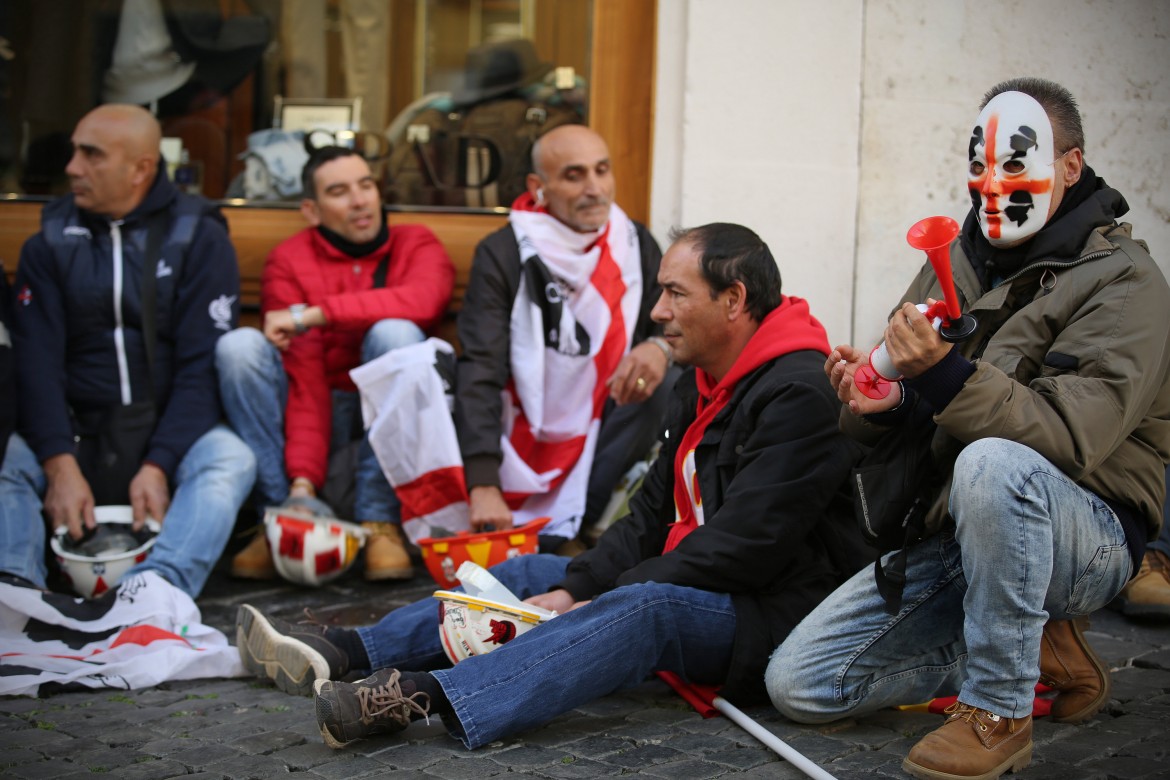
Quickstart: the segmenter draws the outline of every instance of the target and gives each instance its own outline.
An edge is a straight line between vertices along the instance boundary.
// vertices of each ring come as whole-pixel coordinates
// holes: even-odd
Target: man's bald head
[[[76,203],[80,208],[113,219],[123,218],[141,203],[153,184],[160,159],[161,129],[157,121],[148,111],[133,105],[109,104],[93,109],[80,120],[72,136],[73,153],[66,171]]]
[[[527,186],[537,204],[546,207],[551,215],[576,231],[589,232],[599,230],[607,221],[615,190],[608,147],[600,135],[582,125],[562,125],[541,136],[533,146],[532,159],[534,173],[528,175]]]
[[[550,156],[554,158],[564,153],[566,149],[572,149],[584,144],[599,145],[606,150],[606,157],[608,157],[608,148],[603,138],[594,131],[583,125],[568,124],[556,127],[538,138],[532,148],[532,168],[539,176],[546,177],[549,171]]]
[[[105,123],[122,141],[128,151],[136,156],[146,156],[158,161],[160,154],[161,128],[156,118],[145,109],[139,106],[124,104],[109,104],[95,108],[84,117],[81,122]]]

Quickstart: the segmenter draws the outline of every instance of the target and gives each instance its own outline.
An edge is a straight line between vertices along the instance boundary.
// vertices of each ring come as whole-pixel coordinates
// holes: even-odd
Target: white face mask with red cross
[[[1015,246],[1036,234],[1047,222],[1054,189],[1054,142],[1052,126],[1043,108],[1034,98],[1019,92],[1006,92],[998,95],[987,104],[978,117],[970,140],[968,172],[969,190],[981,229],[990,243],[998,247]]]

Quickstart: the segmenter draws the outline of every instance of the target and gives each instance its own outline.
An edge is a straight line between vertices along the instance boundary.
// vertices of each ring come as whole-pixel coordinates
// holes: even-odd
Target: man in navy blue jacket
[[[73,192],[45,206],[41,231],[24,243],[18,268],[13,326],[19,396],[17,432],[9,437],[0,482],[0,571],[39,588],[45,585],[43,512],[54,530],[64,526],[75,540],[95,525],[94,504],[131,504],[136,528],[149,516],[163,524],[152,553],[135,570],[152,570],[193,597],[198,594],[230,535],[238,509],[252,487],[256,463],[249,449],[222,423],[213,362],[215,342],[237,321],[240,276],[222,215],[206,200],[178,192],[159,165],[160,125],[147,111],[135,106],[105,105],[84,116],[72,134],[73,154],[66,171]]]
[[[15,420],[16,393],[13,366],[11,331],[11,300],[7,276],[0,261],[0,441],[6,441],[14,428]],[[3,465],[4,453],[0,448],[0,465]]]

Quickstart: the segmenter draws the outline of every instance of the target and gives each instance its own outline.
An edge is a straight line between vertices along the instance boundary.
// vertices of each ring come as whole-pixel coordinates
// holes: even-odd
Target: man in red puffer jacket
[[[223,336],[217,346],[217,366],[225,411],[233,427],[255,452],[259,465],[255,496],[259,507],[308,502],[310,506],[325,482],[330,455],[361,436],[360,403],[348,371],[395,348],[421,341],[440,322],[453,291],[454,267],[440,242],[429,229],[418,225],[387,226],[377,183],[366,161],[350,148],[318,148],[304,168],[302,212],[310,226],[276,246],[266,262],[261,285],[263,332],[243,327]],[[409,579],[413,570],[400,533],[397,500],[364,438],[358,448],[353,515],[370,533],[366,551],[367,579]],[[232,575],[247,578],[272,578],[276,571],[263,533],[233,559]]]

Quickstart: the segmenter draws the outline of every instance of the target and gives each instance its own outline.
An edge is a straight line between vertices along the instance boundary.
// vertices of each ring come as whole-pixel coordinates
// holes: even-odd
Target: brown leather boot
[[[957,702],[945,710],[950,716],[943,726],[928,734],[913,747],[902,765],[903,770],[921,780],[993,780],[1005,773],[1025,768],[1030,762],[1032,754],[1032,720],[1031,715],[1016,719],[1007,718]]]
[[[1094,652],[1082,632],[1090,626],[1086,616],[1071,620],[1049,620],[1043,631],[1040,656],[1040,682],[1053,688],[1058,692],[1051,709],[1051,716],[1054,721],[1064,723],[1079,723],[1092,717],[1105,706],[1110,690],[1110,674],[1108,668]]]
[[[1159,550],[1150,549],[1145,554],[1138,573],[1126,586],[1116,600],[1116,605],[1125,616],[1141,617],[1170,618],[1170,557]]]
[[[399,525],[387,522],[362,522],[362,527],[369,532],[365,550],[365,580],[382,580],[387,579],[404,580],[411,579],[414,573],[412,562],[406,549]]]
[[[237,578],[261,580],[275,579],[277,574],[266,536],[262,527],[247,546],[233,557],[231,565],[231,575]]]

